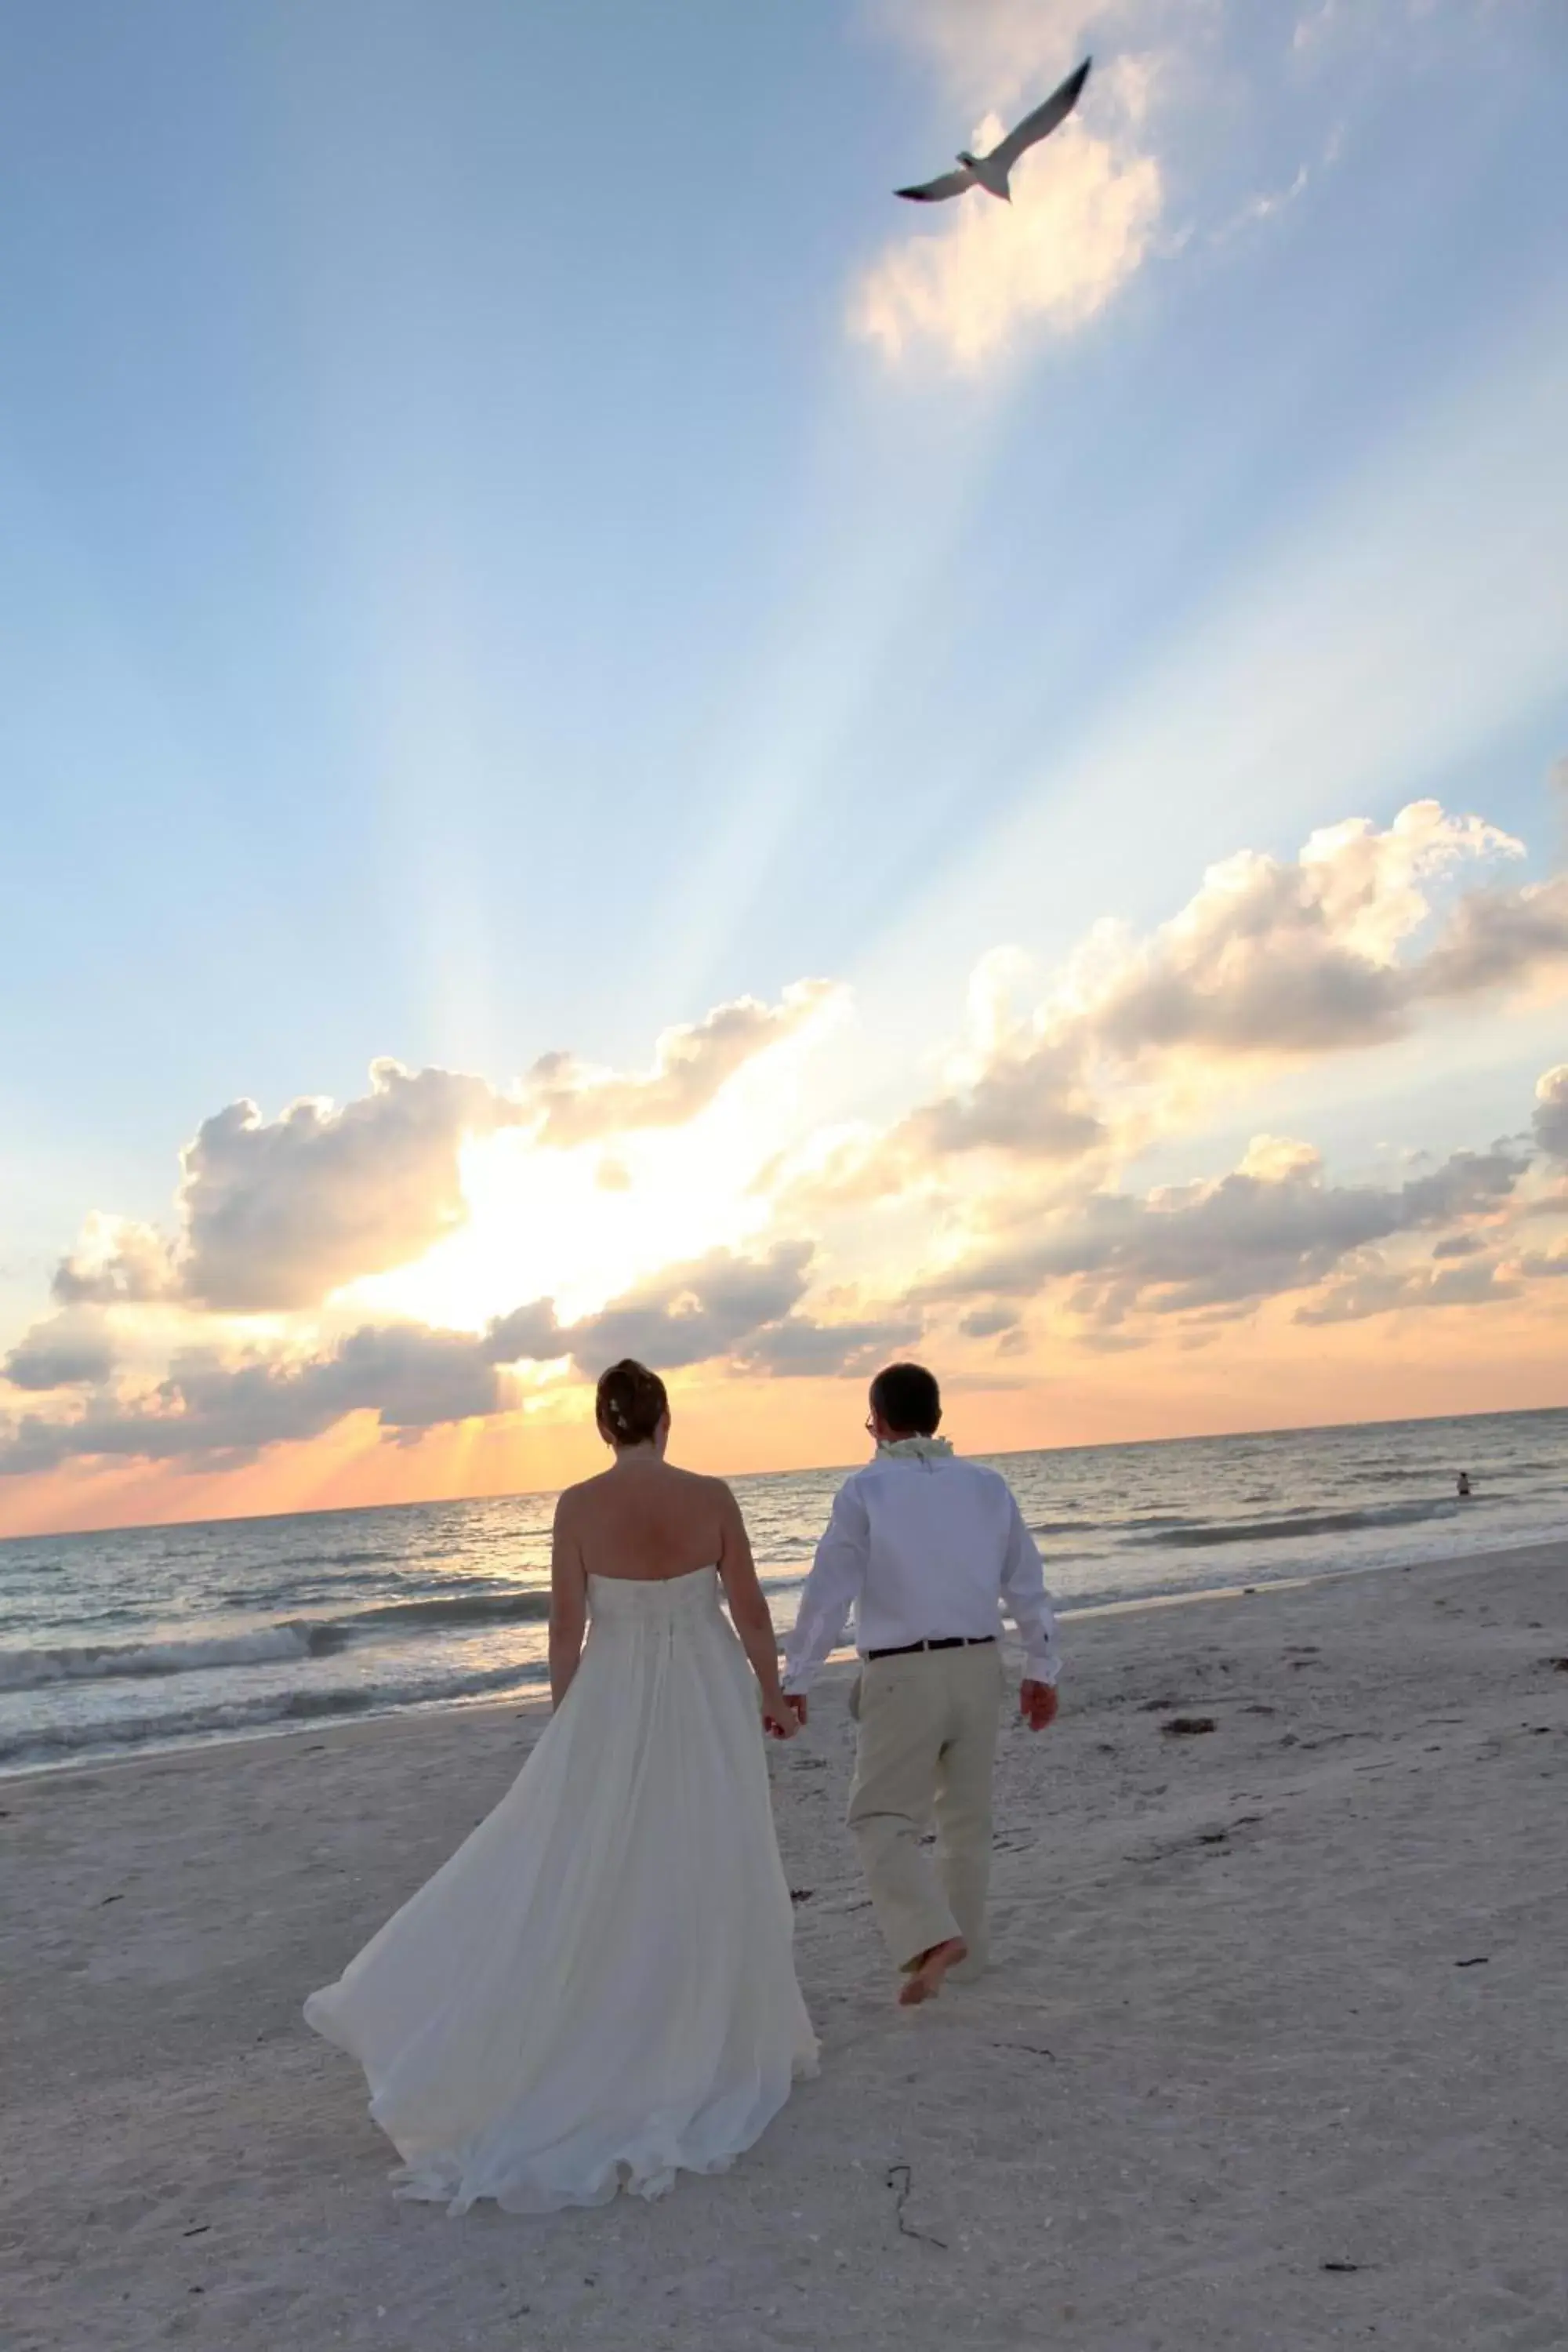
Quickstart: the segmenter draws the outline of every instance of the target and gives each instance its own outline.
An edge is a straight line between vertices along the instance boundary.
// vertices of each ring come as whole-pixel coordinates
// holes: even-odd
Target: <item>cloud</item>
[[[671,1370],[712,1363],[765,1379],[858,1375],[913,1342],[937,1309],[969,1341],[1028,1349],[1019,1303],[1041,1295],[1086,1347],[1134,1348],[1160,1331],[1198,1345],[1266,1299],[1290,1297],[1303,1324],[1351,1322],[1401,1308],[1488,1303],[1563,1272],[1562,1168],[1568,1167],[1568,1062],[1543,1072],[1535,1089],[1532,1157],[1519,1138],[1409,1172],[1402,1182],[1332,1183],[1310,1145],[1264,1135],[1221,1176],[1142,1193],[1113,1188],[1131,1151],[1189,1114],[1215,1075],[1398,1039],[1435,1006],[1533,986],[1568,963],[1568,877],[1510,886],[1474,869],[1521,853],[1506,834],[1422,801],[1382,829],[1360,819],[1315,833],[1294,859],[1247,852],[1215,866],[1171,920],[1145,931],[1098,925],[1056,971],[1025,988],[1016,951],[987,958],[972,989],[970,1043],[940,1089],[893,1125],[821,1128],[791,1142],[755,1184],[778,1238],[668,1265],[570,1322],[549,1296],[526,1300],[475,1334],[379,1319],[346,1332],[341,1307],[320,1326],[312,1310],[356,1276],[408,1264],[467,1217],[462,1157],[468,1139],[516,1129],[516,1149],[582,1150],[582,1166],[551,1164],[569,1193],[627,1182],[615,1135],[695,1119],[747,1064],[803,1030],[836,995],[826,982],[802,982],[772,1005],[747,997],[660,1035],[649,1070],[626,1076],[552,1055],[510,1090],[469,1075],[377,1062],[367,1094],[342,1106],[301,1100],[270,1121],[242,1101],[206,1119],[184,1153],[174,1237],[137,1222],[95,1214],[54,1279],[58,1311],[28,1330],[4,1362],[11,1414],[0,1412],[0,1466],[13,1473],[96,1454],[213,1464],[318,1437],[351,1413],[370,1412],[394,1440],[509,1409],[512,1364],[569,1363],[582,1376],[628,1352]],[[804,1216],[903,1196],[901,1210],[854,1235],[862,1265],[964,1233],[965,1255],[910,1290],[889,1271],[882,1297],[827,1286]],[[298,1317],[238,1353],[213,1314]],[[1509,1242],[1530,1219],[1544,1242],[1527,1255]]]
[[[126,1398],[100,1397],[69,1418],[18,1417],[0,1432],[0,1474],[17,1475],[49,1469],[70,1458],[113,1457],[235,1463],[277,1444],[316,1438],[350,1413],[369,1410],[394,1436],[409,1437],[438,1424],[500,1412],[508,1402],[500,1373],[471,1336],[412,1326],[369,1326],[354,1330],[320,1357],[226,1360],[212,1349],[191,1349],[176,1359],[166,1378],[149,1393]]]
[[[1114,1328],[1137,1312],[1163,1317],[1250,1306],[1263,1298],[1314,1287],[1348,1256],[1383,1241],[1493,1211],[1510,1198],[1529,1163],[1502,1145],[1487,1153],[1458,1152],[1435,1172],[1391,1188],[1329,1185],[1315,1153],[1268,1139],[1243,1166],[1219,1178],[1156,1191],[1144,1196],[1103,1192],[1054,1220],[1046,1234],[979,1255],[921,1286],[918,1297],[1016,1299],[1060,1286],[1070,1311],[1096,1326]]]
[[[1454,910],[1420,972],[1421,993],[1432,999],[1466,995],[1489,989],[1512,986],[1568,960],[1568,874],[1517,890],[1479,890],[1468,895]]]
[[[253,1353],[237,1360],[206,1347],[184,1350],[154,1389],[121,1396],[100,1395],[67,1418],[20,1415],[0,1424],[0,1475],[42,1471],[70,1459],[107,1456],[232,1464],[278,1444],[308,1442],[354,1412],[374,1412],[384,1432],[405,1441],[438,1424],[501,1413],[511,1401],[501,1367],[568,1358],[585,1378],[621,1356],[635,1355],[667,1371],[721,1359],[769,1377],[809,1377],[858,1370],[919,1335],[918,1315],[826,1321],[798,1311],[810,1279],[811,1243],[784,1240],[758,1258],[720,1250],[690,1265],[669,1268],[574,1324],[563,1325],[548,1299],[518,1307],[478,1337],[411,1324],[362,1326],[318,1355]],[[108,1377],[111,1366],[74,1340],[68,1354],[58,1318],[21,1344],[6,1368],[14,1384],[41,1388]],[[16,1361],[38,1377],[17,1381]]]
[[[1436,1261],[1458,1260],[1470,1257],[1483,1252],[1487,1245],[1482,1236],[1468,1233],[1461,1233],[1444,1237],[1436,1243],[1432,1251],[1433,1259]]]
[[[653,1072],[636,1078],[595,1072],[564,1052],[547,1055],[535,1065],[528,1082],[528,1098],[542,1115],[535,1135],[539,1142],[565,1149],[634,1130],[683,1125],[698,1116],[745,1064],[804,1028],[841,994],[834,982],[810,979],[789,985],[777,1006],[747,996],[717,1008],[698,1024],[669,1028],[658,1039]]]
[[[546,1298],[527,1303],[491,1321],[486,1331],[483,1345],[488,1360],[505,1365],[525,1362],[548,1363],[563,1359],[572,1353],[570,1332],[558,1322],[552,1300]]]
[[[1068,1158],[1092,1150],[1106,1139],[1102,1091],[1178,1066],[1212,1070],[1226,1063],[1300,1059],[1379,1045],[1405,1034],[1426,1006],[1527,984],[1568,961],[1568,881],[1469,890],[1444,911],[1438,894],[1462,866],[1521,853],[1521,845],[1474,816],[1447,814],[1434,801],[1410,804],[1384,831],[1359,818],[1314,833],[1294,861],[1246,851],[1210,868],[1194,897],[1175,916],[1142,939],[1118,923],[1098,924],[1059,971],[1039,1008],[1022,1018],[986,1000],[983,1046],[963,1083],[917,1110],[890,1139],[893,1148],[917,1159],[984,1149],[1028,1157]]]
[[[962,370],[980,368],[1026,330],[1070,331],[1102,310],[1149,257],[1191,246],[1210,254],[1283,218],[1343,153],[1348,140],[1425,61],[1453,58],[1447,35],[1457,20],[1487,25],[1497,0],[1309,0],[1296,7],[1261,7],[1237,0],[862,0],[871,24],[933,70],[957,127],[988,110],[971,143],[993,138],[1091,49],[1096,68],[1081,112],[1019,174],[1018,220],[977,195],[943,206],[934,232],[891,241],[853,287],[847,324],[897,362],[931,349]],[[921,177],[939,167],[942,147],[912,149],[908,174]],[[1501,53],[1496,39],[1472,52],[1479,64]]]
[[[629,1354],[666,1369],[676,1369],[728,1356],[788,1315],[806,1291],[814,1249],[808,1241],[782,1241],[759,1260],[745,1258],[721,1249],[690,1265],[664,1271],[572,1327],[569,1336],[572,1355],[584,1372]]]
[[[60,1263],[52,1280],[52,1294],[61,1305],[145,1303],[173,1296],[180,1286],[169,1243],[163,1235],[144,1223],[94,1212],[88,1216],[76,1249]]]
[[[777,1324],[796,1305],[807,1287],[813,1244],[804,1241],[779,1242],[762,1260],[744,1259],[727,1250],[718,1250],[694,1264],[666,1271],[572,1327],[569,1337],[573,1358],[584,1371],[629,1355],[666,1369],[677,1369],[730,1355],[764,1328]]]
[[[4,1360],[4,1375],[13,1387],[26,1391],[47,1391],[68,1387],[98,1385],[110,1380],[116,1360],[111,1339],[99,1318],[68,1313],[55,1316],[33,1327]]]
[[[973,1309],[959,1318],[959,1328],[965,1337],[979,1339],[1014,1333],[1017,1327],[1017,1317],[1014,1309],[1008,1307],[995,1306]]]
[[[517,1122],[520,1110],[483,1079],[431,1067],[413,1074],[393,1060],[373,1065],[371,1093],[337,1109],[314,1100],[299,1100],[276,1120],[264,1122],[253,1103],[236,1103],[205,1122],[183,1157],[184,1286],[186,1295],[213,1308],[233,1312],[310,1307],[347,1281],[407,1264],[466,1221],[458,1154],[465,1139]]]
[[[274,1120],[265,1120],[253,1101],[237,1100],[205,1120],[181,1156],[178,1239],[171,1244],[149,1228],[97,1216],[54,1278],[55,1296],[62,1300],[142,1300],[173,1297],[223,1312],[279,1312],[312,1307],[343,1283],[409,1263],[466,1220],[458,1157],[465,1139],[518,1123],[526,1111],[481,1078],[432,1067],[413,1074],[393,1059],[373,1064],[370,1093],[338,1108],[317,1098],[300,1098]]]
[[[1531,1280],[1568,1276],[1568,1244],[1548,1253],[1529,1252],[1516,1261],[1510,1270],[1523,1279]]]
[[[1434,1005],[1531,986],[1568,963],[1563,882],[1456,889],[1466,870],[1522,855],[1521,844],[1481,820],[1426,801],[1408,804],[1385,829],[1358,818],[1315,831],[1294,859],[1246,851],[1213,866],[1178,913],[1142,936],[1114,920],[1097,923],[1050,977],[1032,1009],[1016,1004],[1031,965],[1016,950],[995,950],[981,961],[971,987],[971,1043],[952,1065],[948,1086],[883,1132],[859,1129],[775,1161],[758,1182],[806,1217],[889,1200],[937,1182],[951,1161],[982,1152],[1064,1169],[1144,1144],[1232,1070],[1370,1048],[1404,1037]]]
[[[391,1058],[372,1065],[370,1092],[342,1106],[305,1097],[268,1121],[251,1100],[237,1100],[205,1120],[181,1156],[177,1235],[171,1240],[148,1225],[94,1213],[53,1280],[59,1303],[142,1303],[169,1298],[227,1314],[311,1309],[345,1284],[409,1265],[468,1221],[460,1158],[468,1140],[521,1127],[539,1144],[565,1148],[638,1129],[678,1126],[696,1118],[744,1064],[803,1028],[838,992],[824,982],[805,981],[788,988],[776,1006],[744,998],[659,1037],[653,1072],[631,1078],[591,1071],[565,1053],[544,1056],[520,1092],[508,1093],[478,1076],[431,1067],[413,1073]],[[615,1163],[604,1163],[600,1181],[614,1187]]]
[[[491,1326],[485,1344],[498,1361],[549,1360],[569,1355],[587,1377],[609,1363],[628,1355],[664,1370],[678,1369],[727,1355],[756,1331],[786,1315],[805,1291],[813,1249],[810,1242],[780,1242],[762,1259],[746,1259],[721,1248],[693,1263],[667,1269],[572,1325],[561,1326],[548,1300],[521,1307]]]
[[[1008,1150],[1032,1159],[1078,1160],[1104,1139],[1106,1131],[1087,1094],[1080,1045],[1076,1038],[1047,1039],[1021,1054],[1004,1053],[963,1093],[937,1099],[916,1111],[900,1129],[899,1139],[921,1156],[942,1156],[983,1148]]]
[[[760,1258],[746,1258],[723,1249],[684,1266],[667,1269],[574,1324],[561,1325],[550,1301],[535,1301],[494,1322],[485,1337],[485,1350],[496,1362],[551,1361],[569,1355],[581,1374],[590,1378],[621,1356],[633,1356],[665,1371],[726,1358],[741,1369],[772,1377],[809,1377],[853,1372],[918,1336],[921,1321],[910,1314],[827,1321],[797,1311],[809,1285],[814,1246],[805,1241],[784,1241]]]
[[[1112,925],[1093,932],[1059,998],[1094,1046],[1130,1063],[1152,1050],[1199,1049],[1208,1054],[1304,1055],[1380,1042],[1402,1033],[1413,1003],[1426,996],[1468,992],[1519,975],[1543,943],[1517,933],[1514,961],[1489,973],[1451,965],[1435,976],[1429,959],[1402,963],[1400,952],[1432,914],[1432,886],[1465,862],[1521,854],[1521,845],[1474,816],[1450,816],[1431,801],[1409,804],[1384,832],[1361,818],[1313,833],[1294,862],[1246,851],[1212,867],[1186,908],[1142,943]]]
[[[1568,1163],[1568,1062],[1548,1070],[1537,1083],[1533,1129],[1538,1147],[1544,1154]]]
[[[1222,244],[1245,231],[1276,219],[1305,194],[1311,183],[1312,173],[1310,165],[1301,164],[1289,183],[1250,195],[1233,216],[1212,232],[1213,242]]]
[[[807,1316],[793,1315],[761,1330],[736,1358],[741,1370],[774,1378],[844,1377],[869,1373],[918,1339],[923,1327],[919,1318],[894,1318],[825,1322]]]
[[[1048,328],[1063,333],[1083,327],[1106,307],[1150,252],[1163,205],[1159,163],[1070,123],[1017,166],[1011,205],[975,193],[952,202],[934,229],[905,236],[887,246],[851,291],[849,330],[896,363],[921,348],[931,348],[963,371],[975,371],[1009,348],[1022,327]],[[974,133],[976,152],[984,152],[1003,136],[1005,125],[990,114]]]
[[[1373,1266],[1329,1287],[1321,1298],[1297,1307],[1293,1320],[1304,1326],[1321,1327],[1357,1321],[1394,1311],[1458,1306],[1472,1307],[1502,1302],[1518,1296],[1519,1284],[1504,1277],[1493,1261],[1447,1267],[1430,1266],[1399,1270]]]
[[[1080,110],[1043,147],[1026,155],[1014,176],[1011,207],[977,194],[953,202],[889,241],[852,287],[847,318],[851,333],[878,346],[891,364],[928,352],[963,373],[979,369],[1029,334],[1075,332],[1101,312],[1162,244],[1169,197],[1161,148],[1207,153],[1214,141],[1202,135],[1214,42],[1225,15],[1219,0],[870,0],[869,19],[884,35],[918,57],[935,75],[954,131],[973,123],[969,144],[983,152],[1091,51],[1095,68]],[[908,176],[923,177],[939,167],[941,149],[911,152]]]

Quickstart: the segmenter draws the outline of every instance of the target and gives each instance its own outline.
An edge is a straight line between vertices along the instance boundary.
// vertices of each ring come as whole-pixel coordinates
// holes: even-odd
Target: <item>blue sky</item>
[[[0,1316],[14,1331],[45,1306],[50,1268],[92,1208],[166,1222],[178,1149],[225,1102],[359,1096],[376,1055],[512,1080],[548,1049],[641,1069],[659,1030],[816,973],[853,988],[861,1024],[821,1100],[891,1117],[961,1022],[973,965],[1005,942],[1051,966],[1099,917],[1152,927],[1189,900],[1207,864],[1246,848],[1289,859],[1312,830],[1433,795],[1521,839],[1540,878],[1563,840],[1551,771],[1568,748],[1568,26],[1551,0],[1303,0],[1300,7],[1002,0],[533,9],[459,0],[230,7],[84,5],[8,13],[0,37],[0,695],[4,698],[0,1120],[6,1137]],[[952,232],[890,198],[1089,47],[1098,58],[1078,131],[1158,177],[1158,201],[1080,317],[1023,304],[979,364],[912,330],[897,352],[856,330],[865,289],[912,238]],[[1433,1151],[1528,1124],[1534,1076],[1563,1054],[1561,1004],[1540,997],[1415,1043],[1369,1087],[1342,1059],[1280,1082],[1323,1149],[1365,1163],[1393,1133]],[[1148,1167],[1194,1174],[1250,1129],[1246,1105],[1151,1146]],[[1031,188],[1085,159],[1064,141],[1030,159]]]

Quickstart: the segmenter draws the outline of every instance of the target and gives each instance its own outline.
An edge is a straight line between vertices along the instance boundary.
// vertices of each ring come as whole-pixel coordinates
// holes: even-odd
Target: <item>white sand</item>
[[[1045,1739],[1009,1730],[1001,1774],[995,1972],[918,2015],[897,2012],[841,1823],[849,1737],[841,1688],[824,1691],[809,1738],[774,1759],[781,1833],[799,1909],[801,1977],[824,2042],[824,2071],[729,2177],[681,2182],[671,2199],[541,2221],[395,2204],[356,2069],[305,2032],[298,2011],[502,1791],[538,1724],[510,1710],[453,1713],[0,1783],[6,2109],[0,2157],[0,2338],[8,2352],[103,2352],[153,2345],[456,2352],[458,2347],[1014,2347],[1143,2352],[1373,2344],[1383,2352],[1557,2352],[1568,2332],[1568,1542],[1477,1561],[1081,1621],[1070,1628],[1067,1710]],[[1214,1716],[1211,1737],[1163,1736],[1176,1710]]]

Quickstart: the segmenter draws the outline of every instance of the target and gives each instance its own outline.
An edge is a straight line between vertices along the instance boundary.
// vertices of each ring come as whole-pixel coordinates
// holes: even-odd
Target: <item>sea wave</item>
[[[337,1645],[329,1638],[336,1629],[293,1620],[248,1633],[124,1644],[74,1644],[0,1651],[0,1690],[16,1691],[38,1688],[64,1681],[167,1676],[187,1672],[304,1659]]]
[[[1430,1464],[1407,1466],[1372,1465],[1342,1469],[1338,1475],[1342,1483],[1352,1486],[1364,1485],[1385,1486],[1423,1482],[1429,1486],[1433,1482],[1433,1472]],[[1472,1461],[1469,1475],[1488,1478],[1493,1485],[1510,1480],[1516,1472],[1530,1465],[1510,1465],[1500,1470],[1476,1469]]]
[[[542,1589],[512,1589],[381,1604],[330,1619],[289,1618],[264,1628],[205,1637],[120,1643],[80,1643],[0,1649],[0,1692],[37,1689],[65,1682],[159,1678],[188,1673],[266,1665],[328,1655],[364,1638],[388,1639],[437,1624],[455,1627],[543,1621],[549,1611],[549,1593]]]
[[[89,1748],[109,1754],[124,1748],[238,1735],[292,1725],[494,1696],[543,1682],[548,1669],[536,1661],[408,1684],[378,1684],[284,1693],[140,1717],[65,1722],[32,1727],[0,1740],[0,1769],[55,1760]]]
[[[542,1587],[508,1588],[455,1592],[443,1596],[377,1604],[339,1621],[351,1638],[362,1629],[395,1629],[405,1622],[411,1632],[416,1624],[476,1624],[519,1622],[541,1622],[549,1616],[550,1592]]]
[[[1452,1498],[1373,1508],[1315,1512],[1305,1507],[1274,1519],[1196,1523],[1167,1528],[1161,1532],[1131,1535],[1122,1540],[1125,1549],[1152,1547],[1198,1549],[1245,1542],[1266,1543],[1332,1533],[1414,1525],[1458,1517],[1475,1508],[1479,1497],[1464,1503]]]

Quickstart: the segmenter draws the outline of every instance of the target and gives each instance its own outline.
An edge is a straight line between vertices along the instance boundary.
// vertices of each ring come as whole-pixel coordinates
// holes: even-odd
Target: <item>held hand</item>
[[[1020,1712],[1034,1733],[1043,1731],[1054,1721],[1058,1711],[1058,1694],[1053,1686],[1032,1679],[1024,1679],[1020,1692]]]
[[[803,1727],[807,1724],[809,1718],[808,1703],[805,1694],[786,1694],[784,1704],[795,1716],[798,1725]]]
[[[762,1711],[763,1727],[769,1736],[781,1740],[787,1740],[795,1737],[804,1717],[795,1712],[801,1702],[781,1696],[763,1699]]]

